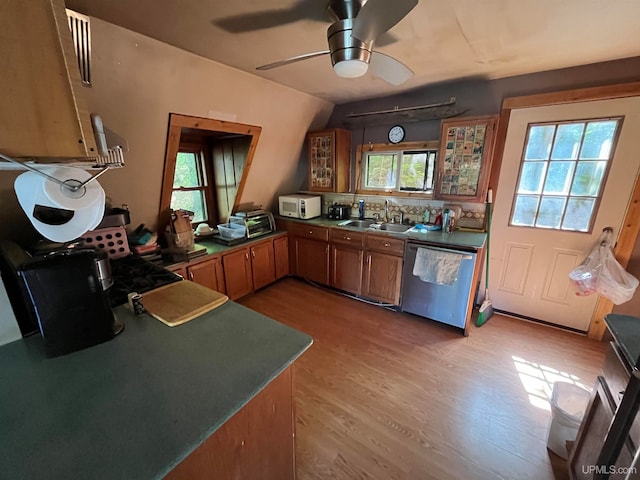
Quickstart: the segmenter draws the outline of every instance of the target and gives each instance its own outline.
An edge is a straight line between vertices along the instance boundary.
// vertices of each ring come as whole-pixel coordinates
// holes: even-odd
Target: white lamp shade
[[[336,74],[341,77],[346,78],[354,78],[359,77],[363,75],[367,72],[368,68],[368,63],[358,60],[344,60],[336,63],[333,67]]]

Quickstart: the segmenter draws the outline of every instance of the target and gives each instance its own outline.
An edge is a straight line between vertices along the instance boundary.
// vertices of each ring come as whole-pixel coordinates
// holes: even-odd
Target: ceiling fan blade
[[[284,60],[279,61],[256,67],[256,70],[268,70],[297,62],[316,57],[329,54],[330,53],[327,49],[323,51],[320,51],[301,55]]]
[[[373,51],[371,57],[369,70],[376,76],[395,86],[401,85],[408,80],[414,75],[414,72],[401,62],[394,58],[379,52]]]
[[[384,0],[368,0],[363,6],[353,22],[352,36],[364,42],[375,40],[379,36],[393,27],[401,20],[418,4],[418,0],[396,0],[392,1]]]
[[[223,18],[213,19],[211,23],[230,33],[241,33],[277,27],[295,22],[301,20],[307,19],[315,21],[324,22],[329,20],[326,4],[317,0],[301,0],[293,6],[289,8],[275,9],[229,16]]]
[[[375,46],[377,47],[381,47],[390,45],[397,42],[398,38],[391,33],[389,32],[385,32],[378,37],[375,42]]]

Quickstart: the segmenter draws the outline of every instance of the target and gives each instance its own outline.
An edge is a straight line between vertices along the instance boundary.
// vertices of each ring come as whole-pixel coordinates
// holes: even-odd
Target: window
[[[379,191],[419,192],[423,193],[432,192],[437,149],[406,150],[377,150],[372,149],[363,153],[362,158],[363,169],[361,186],[362,190]]]
[[[590,231],[613,153],[622,118],[610,118],[593,120],[529,125],[520,170],[519,179],[512,210],[510,225],[583,232]]]
[[[194,212],[194,216],[193,223],[208,221],[208,217],[206,197],[206,192],[207,185],[203,151],[194,149],[181,149],[177,155],[173,185],[170,206],[173,210],[182,209]]]

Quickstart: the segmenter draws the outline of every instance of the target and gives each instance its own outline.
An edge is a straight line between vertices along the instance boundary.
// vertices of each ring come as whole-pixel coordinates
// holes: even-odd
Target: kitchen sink
[[[348,220],[350,221],[342,222],[338,225],[341,226],[354,227],[361,228],[367,228],[373,224],[375,220]]]
[[[379,230],[394,232],[404,232],[410,229],[412,227],[409,225],[399,224],[385,223],[384,223],[379,226]]]

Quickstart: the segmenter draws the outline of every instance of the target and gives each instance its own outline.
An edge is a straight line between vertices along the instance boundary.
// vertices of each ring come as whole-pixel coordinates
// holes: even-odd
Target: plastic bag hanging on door
[[[570,278],[575,282],[577,295],[588,295],[595,292],[604,296],[617,305],[624,303],[632,298],[639,283],[638,279],[629,274],[616,260],[612,250],[611,239],[612,230],[607,228],[584,261],[569,273]]]

